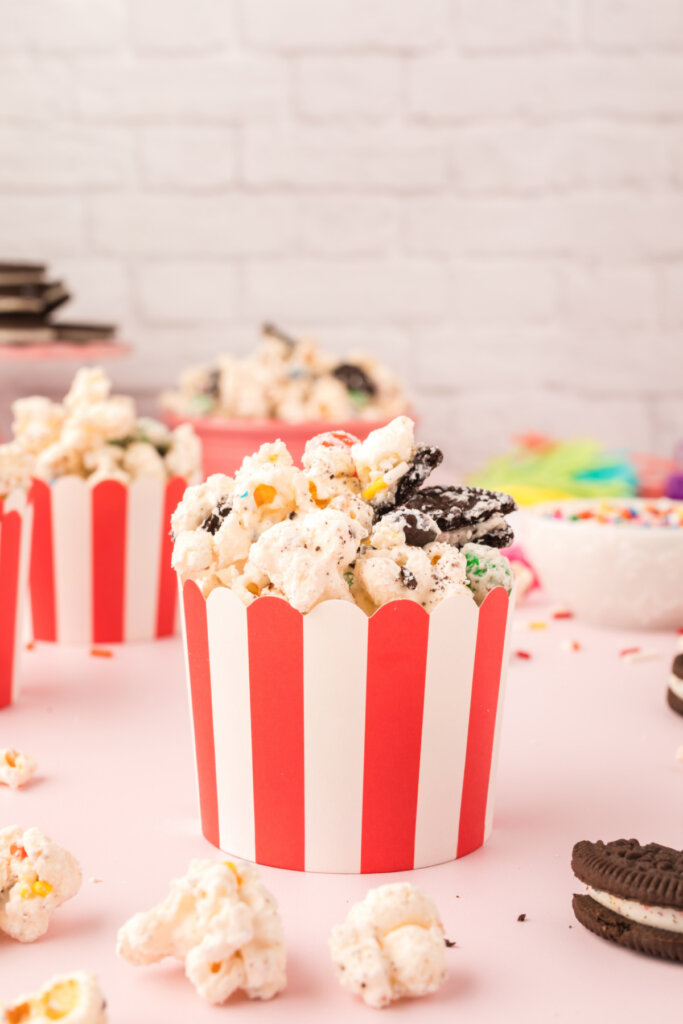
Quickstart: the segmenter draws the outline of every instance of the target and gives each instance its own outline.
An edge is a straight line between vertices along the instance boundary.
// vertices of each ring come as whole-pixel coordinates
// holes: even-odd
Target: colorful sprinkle
[[[528,628],[532,630],[545,630],[547,627],[547,623],[543,621],[532,621],[528,623]]]
[[[581,650],[581,645],[578,641],[574,640],[564,640],[560,645],[561,650],[568,652],[575,652]]]
[[[113,652],[110,650],[95,648],[91,648],[90,652],[91,656],[103,658],[109,658],[113,657]]]
[[[573,618],[573,613],[568,609],[561,608],[552,612],[552,617],[555,619],[569,619]]]
[[[530,652],[523,650],[518,650],[514,652],[516,657],[525,660],[529,660],[532,656]]]
[[[607,501],[600,501],[583,509],[555,507],[543,513],[543,517],[569,522],[585,522],[590,521],[604,524],[617,525],[625,524],[645,528],[657,527],[672,528],[683,528],[683,502],[668,502],[650,503],[641,505],[617,504]]]
[[[628,649],[621,653],[620,656],[626,663],[633,663],[657,659],[660,656],[658,651],[650,649],[638,648]]]

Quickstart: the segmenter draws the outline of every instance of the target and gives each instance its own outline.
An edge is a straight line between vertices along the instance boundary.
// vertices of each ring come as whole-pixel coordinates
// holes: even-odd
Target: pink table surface
[[[33,945],[20,945],[0,935],[0,996],[9,997],[40,985],[51,973],[80,968],[95,969],[108,999],[110,1024],[201,1024],[236,1015],[254,1022],[331,1022],[373,1018],[374,1013],[336,985],[326,944],[330,929],[372,885],[406,876],[435,898],[455,949],[449,950],[450,977],[436,997],[400,1003],[386,1012],[406,1020],[487,1022],[642,1021],[645,1015],[672,1019],[680,1006],[682,967],[627,952],[588,933],[573,918],[570,895],[577,889],[569,864],[572,845],[578,839],[631,837],[683,847],[683,767],[673,756],[683,740],[683,721],[665,706],[666,679],[677,639],[672,634],[626,635],[550,619],[546,631],[530,631],[528,620],[548,617],[539,597],[519,611],[512,646],[532,652],[531,660],[512,659],[500,761],[496,830],[486,847],[462,860],[402,876],[324,876],[263,869],[265,880],[279,900],[288,940],[288,989],[268,1004],[237,998],[220,1010],[199,1000],[176,962],[137,969],[115,958],[116,928],[134,912],[152,905],[166,894],[169,879],[184,872],[190,858],[217,855],[199,833],[182,653],[179,639],[115,649],[111,660],[94,658],[86,651],[41,645],[26,654],[24,688],[18,705],[0,714],[0,745],[15,745],[38,758],[41,774],[23,791],[0,790],[0,824],[37,825],[69,848],[82,862],[85,880],[80,895],[56,912],[48,934]],[[660,652],[660,659],[634,664],[619,661],[618,650],[639,642]],[[560,641],[578,638],[584,647],[574,654],[560,651]]]

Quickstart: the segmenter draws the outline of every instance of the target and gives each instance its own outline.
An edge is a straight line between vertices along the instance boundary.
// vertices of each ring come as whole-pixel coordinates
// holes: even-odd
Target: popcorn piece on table
[[[107,1024],[106,1004],[95,975],[90,972],[79,971],[53,977],[37,993],[21,995],[9,1002],[0,1002],[0,1024],[45,1024],[57,1020],[65,1024]]]
[[[341,985],[353,993],[361,996],[367,1004],[375,1008],[382,1008],[401,998],[422,996],[436,991],[445,980],[446,972],[444,931],[435,904],[411,884],[406,882],[384,885],[369,891],[364,900],[352,906],[345,922],[333,929],[330,939],[331,956]]]
[[[82,878],[79,865],[70,853],[34,827],[24,831],[15,825],[0,830],[0,929],[16,940],[31,943],[46,932],[52,912],[63,903],[78,893]]]
[[[24,785],[35,773],[37,765],[33,758],[12,748],[0,749],[0,783],[14,789]]]
[[[286,986],[284,935],[275,899],[261,882],[257,868],[251,864],[192,860],[187,875],[172,882],[170,892],[164,901],[148,911],[136,914],[118,931],[117,954],[135,965],[155,963],[168,956],[184,961],[186,974],[201,996],[211,1003],[223,1003],[239,988],[251,998],[270,999]]]

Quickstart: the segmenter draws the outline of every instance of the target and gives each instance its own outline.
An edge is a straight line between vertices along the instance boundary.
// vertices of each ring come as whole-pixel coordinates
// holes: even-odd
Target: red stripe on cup
[[[0,501],[0,697],[0,708],[10,704],[12,699],[13,681],[15,665],[17,616],[19,591],[19,573],[22,520],[18,512],[4,513]]]
[[[304,756],[303,679],[303,620],[301,614],[280,599],[265,597],[250,605],[247,609],[255,830],[255,858],[258,863],[301,870],[305,867]]]
[[[191,702],[202,828],[203,833],[209,842],[219,847],[217,788],[208,633],[206,607],[206,602],[195,582],[187,581],[183,588],[183,594]]]
[[[170,636],[174,631],[177,594],[177,578],[171,563],[173,544],[170,525],[171,517],[182,497],[187,485],[183,478],[174,477],[166,484],[162,527],[161,550],[159,571],[156,637]]]
[[[116,480],[104,480],[92,489],[92,562],[93,584],[93,643],[123,642],[124,637],[124,607],[127,488]]]
[[[429,620],[428,614],[415,602],[401,601],[382,606],[369,621],[361,860],[362,873],[407,870],[413,867]]]
[[[494,738],[508,607],[508,596],[502,587],[494,590],[488,595],[480,608],[475,656],[459,830],[457,856],[461,857],[480,847],[484,840],[486,808],[488,795]]]
[[[51,489],[45,481],[34,480],[31,488],[30,497],[34,512],[30,569],[30,586],[33,628],[34,637],[38,640],[56,642],[55,581],[53,542]]]

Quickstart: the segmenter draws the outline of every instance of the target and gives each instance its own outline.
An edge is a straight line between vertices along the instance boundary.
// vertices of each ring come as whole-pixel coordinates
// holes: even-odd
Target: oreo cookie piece
[[[438,526],[432,518],[421,512],[401,507],[391,511],[386,518],[389,518],[403,529],[406,544],[417,547],[422,547],[436,540],[440,532]]]
[[[573,909],[578,921],[599,936],[636,951],[683,963],[683,852],[655,843],[641,845],[636,839],[622,839],[607,843],[582,841],[573,846],[572,867],[575,874],[587,887],[587,893],[573,896]]]
[[[423,512],[437,522],[441,533],[438,539],[458,547],[470,542],[486,544],[492,547],[507,547],[513,542],[514,534],[504,517],[516,509],[516,503],[510,495],[475,487],[461,486],[433,486],[419,491],[401,502],[408,508]]]
[[[202,523],[200,528],[215,536],[223,522],[230,512],[232,508],[232,501],[230,497],[224,497],[219,502],[215,508],[208,514]]]
[[[43,281],[46,270],[46,266],[42,264],[19,262],[8,262],[4,261],[0,263],[0,285],[16,285],[38,284]]]
[[[376,394],[377,388],[375,384],[364,370],[358,365],[347,363],[341,363],[332,370],[332,375],[344,385],[348,391],[370,398]]]
[[[396,489],[394,502],[396,506],[404,505],[408,500],[422,485],[431,473],[443,460],[443,452],[437,447],[418,443],[409,469],[399,481]]]
[[[672,664],[670,678],[667,693],[667,700],[670,707],[679,714],[683,715],[683,653],[676,655]]]
[[[295,338],[294,338],[283,331],[275,325],[269,322],[262,324],[262,333],[267,336],[272,337],[286,345],[289,349],[294,349],[297,343]]]

